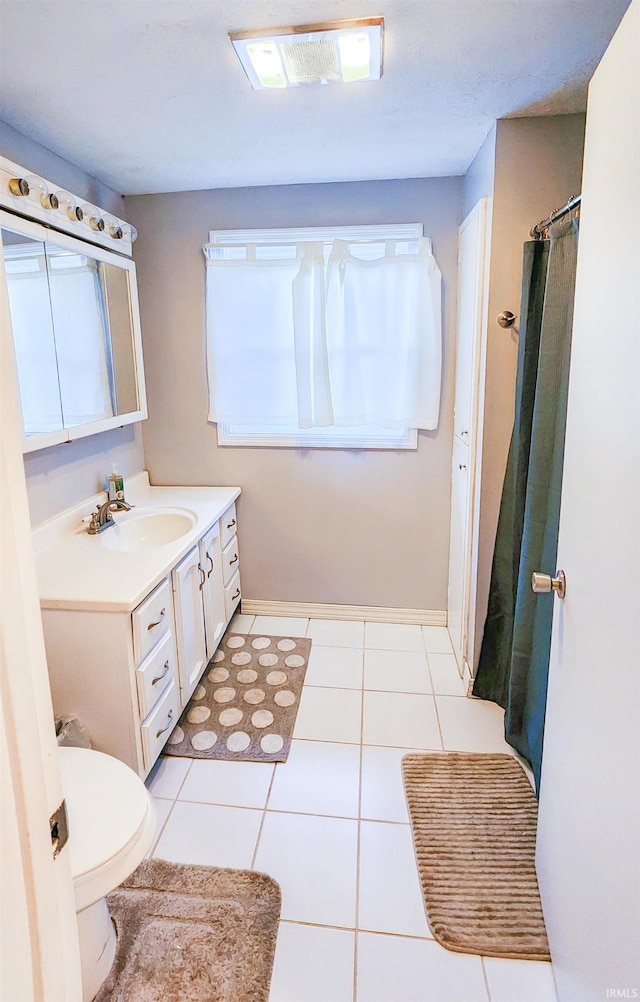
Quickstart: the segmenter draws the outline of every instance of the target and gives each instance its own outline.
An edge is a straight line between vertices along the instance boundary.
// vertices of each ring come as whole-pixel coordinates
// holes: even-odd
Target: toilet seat
[[[89,907],[112,890],[134,870],[144,857],[151,844],[155,826],[155,812],[152,799],[140,778],[127,766],[113,757],[100,752],[75,747],[59,747],[58,753],[63,793],[67,807],[69,830],[68,847],[77,911]]]

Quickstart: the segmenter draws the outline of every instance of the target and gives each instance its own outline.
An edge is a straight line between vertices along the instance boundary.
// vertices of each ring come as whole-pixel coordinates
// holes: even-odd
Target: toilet
[[[141,780],[130,768],[111,756],[96,751],[73,747],[59,747],[58,752],[63,793],[67,807],[69,834],[67,845],[73,879],[80,949],[83,1002],[92,1002],[111,969],[116,950],[116,934],[104,897],[134,871],[151,847],[155,829],[155,810],[152,798]]]

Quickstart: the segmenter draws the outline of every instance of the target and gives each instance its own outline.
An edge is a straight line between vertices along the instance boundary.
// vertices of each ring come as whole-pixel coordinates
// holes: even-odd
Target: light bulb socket
[[[123,229],[118,225],[109,228],[110,236],[114,239],[122,239],[123,235]]]
[[[105,228],[105,223],[103,218],[98,216],[92,216],[89,220],[89,224],[92,230],[99,232],[103,232]]]
[[[67,212],[68,218],[72,221],[82,222],[84,218],[84,212],[80,206],[69,206]]]
[[[56,210],[59,206],[59,201],[57,195],[54,193],[47,193],[41,197],[41,202],[42,206],[47,209],[51,209]]]
[[[8,183],[9,191],[15,196],[28,196],[30,190],[28,182],[25,178],[11,178]]]

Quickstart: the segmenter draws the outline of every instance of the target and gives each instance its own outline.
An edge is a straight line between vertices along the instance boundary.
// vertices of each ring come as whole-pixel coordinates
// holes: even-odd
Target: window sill
[[[385,450],[415,450],[419,447],[417,429],[403,429],[399,431],[384,429],[373,429],[363,433],[356,429],[315,429],[305,432],[290,432],[286,430],[279,431],[272,428],[265,432],[257,432],[255,428],[242,429],[238,426],[217,424],[218,445],[222,447],[254,447],[277,448],[314,449]]]

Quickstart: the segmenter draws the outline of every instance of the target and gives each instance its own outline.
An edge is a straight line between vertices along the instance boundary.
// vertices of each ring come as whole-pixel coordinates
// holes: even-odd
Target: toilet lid
[[[140,778],[126,765],[109,755],[88,749],[61,746],[58,750],[63,793],[67,807],[69,830],[68,846],[72,876],[75,881],[102,867],[125,850],[137,837],[147,821],[152,803],[150,795]]]

